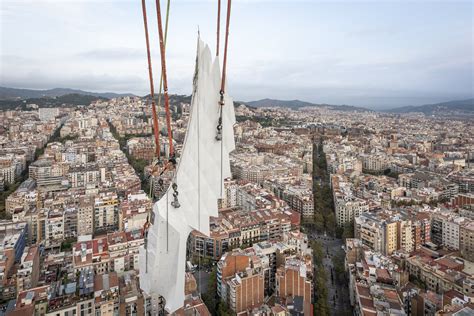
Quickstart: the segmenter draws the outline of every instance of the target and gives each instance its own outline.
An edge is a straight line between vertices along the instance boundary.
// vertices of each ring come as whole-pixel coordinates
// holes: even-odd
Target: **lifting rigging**
[[[163,92],[165,105],[166,119],[167,130],[168,134],[169,148],[169,158],[174,157],[174,151],[172,139],[171,118],[169,104],[168,85],[166,68],[165,45],[165,39],[163,35],[162,21],[160,0],[156,0],[156,5],[158,25],[158,30],[160,47],[161,63],[162,74],[161,75],[163,86]],[[169,5],[168,8],[169,11]]]
[[[222,108],[225,104],[224,102],[225,86],[227,59],[228,43],[229,29],[231,10],[231,0],[228,0],[227,7],[226,28],[224,50],[223,65],[222,72],[220,92],[220,102],[219,100],[220,108],[220,113],[216,130],[217,128],[216,140],[222,141]],[[220,0],[218,0],[218,16],[217,47],[217,56],[219,56],[219,42],[220,8]],[[221,175],[221,183],[223,183],[223,145],[221,141],[220,173]],[[223,196],[223,186],[221,186],[221,190],[220,195]]]
[[[156,108],[155,99],[153,75],[148,28],[146,8],[146,4],[145,0],[142,0],[142,9],[144,24],[146,45],[147,51],[148,70],[150,86],[150,94],[152,106],[153,126],[154,136],[155,142],[156,156],[152,166],[152,174],[157,172],[161,167],[161,150],[159,136],[158,116]],[[165,37],[163,40],[163,31],[160,32],[160,50],[162,53],[162,62],[164,57],[163,53],[167,35],[168,27],[169,10],[170,6],[170,0],[168,0],[167,8]],[[174,161],[174,157],[172,153],[172,144],[171,127],[169,113],[169,102],[167,105],[167,122],[168,138],[170,142],[170,153],[171,161]],[[145,249],[147,246],[148,229],[153,222],[153,214],[151,211],[147,216],[147,218],[144,227]],[[162,71],[162,74],[160,80],[159,105],[161,104],[161,95],[162,83],[165,88],[165,92],[167,96],[167,83]],[[169,166],[167,163],[162,169],[158,181],[158,185],[161,187],[163,183],[161,176]],[[159,29],[162,30],[161,25],[161,13],[159,7],[159,1],[157,0],[157,13],[159,17]],[[165,103],[170,101],[165,96]],[[148,268],[148,263],[145,267]],[[163,68],[163,62],[162,64],[162,70]]]
[[[148,29],[146,6],[145,0],[142,0],[142,10],[144,22],[145,35],[147,52],[148,69],[150,89],[150,94],[152,106],[153,125],[155,144],[157,145],[156,150],[156,156],[159,157],[160,155],[159,139],[158,120],[156,109],[154,90],[154,86],[152,66],[151,59],[150,47]]]
[[[146,9],[146,5],[145,0],[142,0],[142,11],[144,23],[145,36],[147,53],[148,70],[149,78],[150,90],[150,94],[152,106],[153,126],[154,136],[156,148],[156,156],[159,157],[160,153],[159,141],[158,120],[156,113],[156,107],[154,93],[154,87],[152,66],[151,59],[150,47],[149,38],[147,18]],[[150,214],[148,214],[144,228],[145,250],[147,247],[147,234],[150,224]]]
[[[146,0],[142,0],[142,7],[144,23],[148,65],[153,122],[154,137],[156,149],[156,159],[152,165],[152,175],[158,176],[158,183],[162,191],[166,191],[162,177],[166,171],[172,171],[173,173],[170,189],[172,193],[172,202],[168,203],[168,196],[166,192],[166,206],[158,208],[167,215],[160,212],[160,219],[165,218],[164,224],[167,229],[161,230],[165,236],[161,240],[166,239],[166,253],[168,253],[168,242],[176,246],[176,241],[172,238],[168,240],[170,234],[177,234],[174,226],[169,233],[168,204],[177,209],[182,206],[178,198],[178,180],[176,164],[176,160],[171,123],[170,104],[168,89],[168,80],[166,68],[166,44],[169,18],[170,0],[167,1],[167,6],[165,26],[165,31],[163,32],[160,0],[156,0],[156,4],[161,63],[160,91],[158,95],[158,109],[161,105],[162,87],[163,89],[164,105],[169,151],[167,159],[162,160],[158,124],[158,112],[156,108],[149,38],[146,11]],[[226,124],[226,132],[230,128],[230,133],[226,133],[226,144],[224,144],[223,131],[223,122],[235,122],[233,109],[224,116],[226,74],[229,28],[231,9],[231,0],[228,0],[225,30],[225,37],[223,57],[223,64],[219,87],[215,86],[218,91],[217,102],[213,103],[217,106],[217,110],[206,120],[217,121],[217,132],[214,138],[212,134],[212,122],[209,126],[212,138],[219,142],[220,152],[220,198],[223,194],[223,186],[224,172],[227,178],[230,174],[230,167],[224,171],[224,149],[226,153],[226,162],[228,166],[228,152],[234,148],[233,137],[230,146],[229,135],[233,135],[232,124]],[[197,194],[197,223],[194,227],[200,230],[201,226],[201,185],[200,142],[199,107],[196,108],[197,120],[197,174],[197,184],[193,189]],[[145,240],[144,249],[145,273],[148,274],[148,237],[149,231],[154,225],[154,211],[150,210],[144,228],[144,236]],[[219,58],[220,19],[221,7],[221,0],[218,0],[216,54],[218,60]],[[208,219],[202,229],[208,233]],[[151,261],[156,263],[156,254],[153,253]],[[190,202],[185,195],[185,206]],[[153,238],[156,238],[156,226],[153,233]],[[181,177],[181,185],[185,184]],[[218,192],[216,187],[212,192]],[[204,165],[209,165],[204,160]],[[218,149],[214,146],[214,152]],[[172,254],[174,249],[170,248]],[[198,56],[200,51],[198,46]],[[229,121],[229,117],[234,119]],[[205,214],[210,212],[206,210]],[[218,176],[218,172],[214,173]]]

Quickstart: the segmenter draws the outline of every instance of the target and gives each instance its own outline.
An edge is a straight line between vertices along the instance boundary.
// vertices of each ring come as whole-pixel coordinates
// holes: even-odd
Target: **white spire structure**
[[[197,230],[206,235],[210,233],[209,216],[218,216],[218,201],[223,191],[223,179],[231,176],[229,158],[229,153],[235,148],[233,128],[235,121],[233,102],[228,95],[224,93],[224,104],[221,110],[220,99],[221,73],[218,57],[213,60],[209,47],[198,38],[196,65],[190,114],[185,140],[173,182],[177,184],[179,207],[175,207],[173,191],[170,187],[162,198],[156,202],[153,208],[152,223],[148,231],[147,246],[140,248],[139,262],[140,274],[140,284],[143,291],[150,295],[159,295],[165,298],[166,310],[171,313],[182,307],[184,303],[186,250],[187,239],[192,230]],[[216,129],[222,111],[222,140],[216,140]]]

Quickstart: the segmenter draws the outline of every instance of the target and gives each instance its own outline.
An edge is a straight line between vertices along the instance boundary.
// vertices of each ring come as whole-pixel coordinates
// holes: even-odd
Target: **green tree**
[[[217,311],[217,315],[228,316],[235,315],[235,314],[229,307],[226,303],[221,301],[222,302],[219,302]]]
[[[69,241],[64,240],[61,244],[60,249],[62,251],[67,251],[72,249],[72,243],[73,242]]]
[[[328,305],[327,298],[328,294],[326,284],[326,274],[323,266],[322,265],[317,268],[315,278],[315,295],[314,314],[323,316],[330,315],[330,311]]]
[[[321,242],[316,240],[312,240],[310,245],[313,251],[313,263],[317,266],[318,266],[322,265],[324,256],[324,251]]]
[[[202,298],[205,304],[208,308],[212,315],[216,315],[217,307],[218,309],[217,294],[217,271],[215,267],[211,272],[209,276],[209,281],[208,285],[207,290],[203,295],[202,293]]]
[[[336,226],[336,220],[334,212],[330,212],[325,218],[326,218],[326,229],[329,235],[330,234],[331,236],[335,236],[337,224]]]
[[[344,240],[348,238],[354,238],[354,222],[352,221],[345,223],[343,230],[342,239]]]
[[[314,216],[314,227],[316,231],[320,233],[323,232],[324,228],[324,220],[323,216],[320,211],[315,211]]]
[[[336,280],[341,284],[343,284],[345,280],[345,257],[344,253],[338,252],[332,259],[334,270],[336,276]]]

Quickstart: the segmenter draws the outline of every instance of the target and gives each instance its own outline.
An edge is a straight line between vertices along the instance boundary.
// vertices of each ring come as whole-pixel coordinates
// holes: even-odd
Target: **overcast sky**
[[[264,98],[297,99],[323,103],[360,105],[370,107],[388,107],[429,103],[473,97],[474,49],[474,1],[356,1],[283,1],[233,0],[228,69],[229,93],[237,100],[252,100]],[[58,87],[78,88],[90,91],[130,92],[141,95],[148,93],[146,53],[140,0],[0,0],[0,86],[42,89]],[[191,90],[198,25],[202,38],[215,50],[216,1],[172,0],[167,57],[170,93],[189,94]],[[155,78],[159,78],[160,71],[155,1],[147,0]],[[161,0],[163,8],[167,0]]]

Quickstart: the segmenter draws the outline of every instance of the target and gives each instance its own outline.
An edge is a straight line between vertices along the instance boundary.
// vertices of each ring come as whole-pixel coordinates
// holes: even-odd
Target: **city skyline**
[[[468,1],[449,4],[422,1],[374,2],[350,1],[334,4],[323,1],[273,2],[270,6],[268,1],[234,1],[233,12],[229,66],[230,74],[229,89],[236,100],[248,101],[265,98],[286,99],[299,99],[317,103],[347,104],[378,108],[425,104],[473,97],[472,3]],[[2,5],[2,40],[0,85],[21,88],[46,89],[58,87],[75,88],[91,91],[129,92],[139,95],[147,94],[145,47],[140,7],[137,3],[129,1],[98,3],[94,1],[56,1],[22,2],[4,1]],[[213,46],[215,39],[215,5],[209,1],[172,1],[167,59],[170,75],[170,93],[190,94],[197,32]],[[159,76],[159,55],[156,28],[151,28],[153,61],[155,77]],[[156,18],[154,2],[148,1],[150,24]]]

